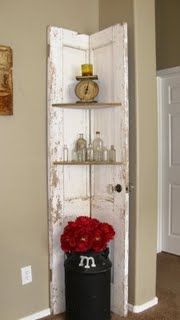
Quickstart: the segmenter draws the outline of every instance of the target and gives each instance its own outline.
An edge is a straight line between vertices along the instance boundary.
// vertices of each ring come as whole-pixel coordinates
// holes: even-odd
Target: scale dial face
[[[88,79],[84,79],[86,80],[82,80],[76,85],[75,90],[75,92],[76,96],[81,100],[79,101],[86,102],[93,102],[95,97],[98,95],[99,89],[98,84],[92,80]]]

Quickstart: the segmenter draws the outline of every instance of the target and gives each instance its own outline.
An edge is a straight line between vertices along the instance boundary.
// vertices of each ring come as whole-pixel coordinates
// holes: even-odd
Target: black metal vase
[[[67,254],[67,258],[65,261],[65,287],[66,309],[66,320],[110,320],[110,288],[111,268],[112,264],[108,257],[109,251],[107,248],[105,251],[96,253],[96,252],[75,253]]]

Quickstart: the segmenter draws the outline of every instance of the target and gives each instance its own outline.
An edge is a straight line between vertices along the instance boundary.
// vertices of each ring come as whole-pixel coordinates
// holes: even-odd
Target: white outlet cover
[[[31,266],[26,266],[21,268],[21,273],[22,285],[28,284],[28,283],[32,282],[32,271]]]

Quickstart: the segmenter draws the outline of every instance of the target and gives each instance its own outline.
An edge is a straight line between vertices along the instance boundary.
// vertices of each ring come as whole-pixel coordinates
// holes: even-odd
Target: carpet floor
[[[180,256],[177,256],[164,253],[160,253],[157,257],[157,296],[159,300],[158,305],[144,312],[136,314],[129,312],[127,317],[120,317],[114,314],[112,316],[112,320],[180,320]],[[64,320],[66,316],[62,315],[52,316],[45,319],[47,320]]]

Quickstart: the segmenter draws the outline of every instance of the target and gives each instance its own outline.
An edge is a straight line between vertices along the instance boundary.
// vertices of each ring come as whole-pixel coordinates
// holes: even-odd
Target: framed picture
[[[12,50],[10,47],[6,46],[0,45],[0,115],[12,115],[13,113],[13,89],[12,70],[13,63],[12,54]]]

